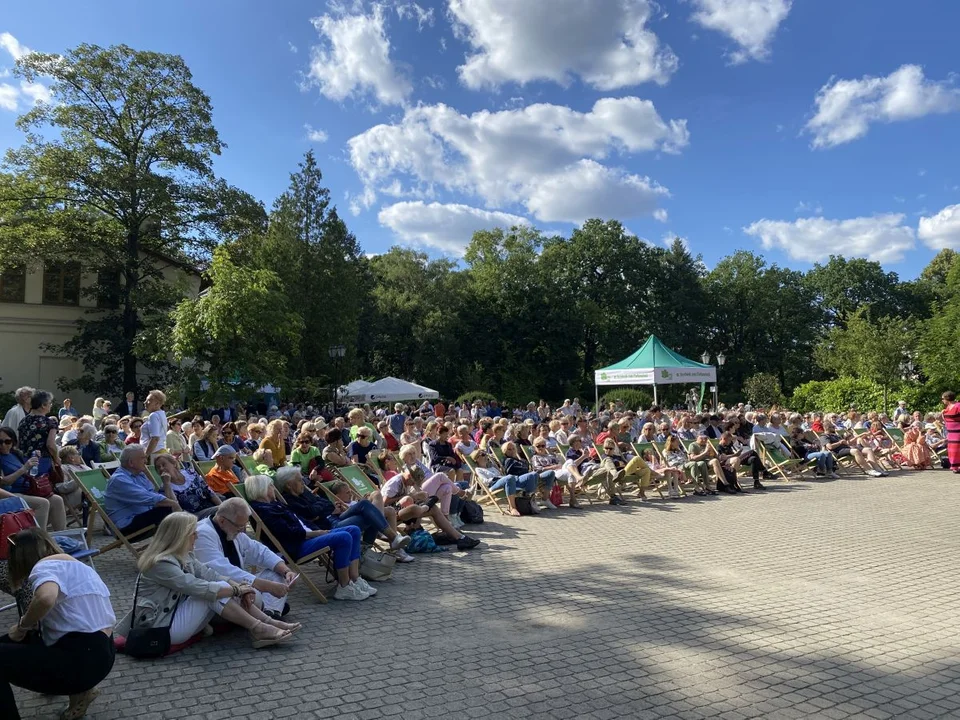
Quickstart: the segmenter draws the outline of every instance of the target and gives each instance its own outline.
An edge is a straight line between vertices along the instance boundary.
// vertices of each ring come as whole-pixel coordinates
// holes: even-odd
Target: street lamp
[[[719,368],[722,368],[725,363],[726,357],[721,351],[717,356],[717,363],[718,367],[717,372],[717,378],[715,382],[715,409],[719,409],[718,394]]]
[[[340,369],[346,350],[345,345],[339,344],[328,347],[328,354],[334,365],[333,407],[333,411],[335,417],[337,414],[338,393],[340,378]]]

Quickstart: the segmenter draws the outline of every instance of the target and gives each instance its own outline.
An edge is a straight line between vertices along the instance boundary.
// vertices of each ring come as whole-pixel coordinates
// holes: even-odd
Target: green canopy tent
[[[697,382],[697,383],[716,382],[717,375],[715,366],[694,361],[682,356],[666,347],[656,336],[651,335],[643,345],[631,355],[617,363],[595,371],[595,386],[596,404],[599,412],[599,386],[624,385],[653,385],[654,401],[657,402],[657,386],[669,384]]]

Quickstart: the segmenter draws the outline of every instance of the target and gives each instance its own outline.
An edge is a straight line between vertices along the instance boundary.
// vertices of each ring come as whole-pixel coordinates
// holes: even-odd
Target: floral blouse
[[[19,449],[25,458],[29,458],[35,451],[40,451],[42,457],[50,457],[47,447],[47,439],[50,430],[58,431],[58,422],[55,417],[32,414],[28,414],[20,424],[17,431]]]

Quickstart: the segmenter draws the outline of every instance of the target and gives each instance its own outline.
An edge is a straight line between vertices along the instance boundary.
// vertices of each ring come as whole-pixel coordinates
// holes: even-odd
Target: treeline
[[[0,178],[0,271],[38,262],[77,262],[97,281],[82,291],[96,296],[99,307],[79,323],[76,338],[50,351],[80,358],[86,372],[61,384],[112,397],[132,387],[168,386],[210,403],[247,395],[266,384],[278,385],[285,397],[325,401],[332,384],[393,374],[435,387],[447,397],[482,390],[514,404],[541,398],[593,397],[592,371],[627,356],[651,333],[688,357],[726,355],[719,382],[721,399],[769,403],[791,397],[798,404],[872,402],[894,390],[929,405],[942,389],[959,387],[960,268],[953,250],[942,251],[915,281],[903,281],[874,262],[837,256],[805,273],[780,267],[751,252],[737,251],[709,269],[678,240],[666,248],[640,241],[616,221],[590,220],[567,236],[547,236],[529,228],[477,232],[459,262],[400,248],[368,258],[334,206],[314,155],[308,152],[271,209],[213,174],[213,160],[224,149],[212,121],[212,105],[180,57],[131,49],[83,45],[61,56],[32,53],[18,60],[15,72],[24,79],[47,78],[54,102],[38,104],[18,119],[26,144],[8,152]],[[204,269],[204,293],[191,299],[161,269],[171,261]]]

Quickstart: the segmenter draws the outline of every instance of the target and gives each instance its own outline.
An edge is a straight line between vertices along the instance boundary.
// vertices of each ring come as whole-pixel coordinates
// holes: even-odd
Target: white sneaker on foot
[[[553,504],[550,500],[545,500],[544,503],[546,509],[550,509],[553,510],[557,509],[557,506]]]
[[[353,582],[361,591],[366,593],[369,596],[375,596],[378,591],[375,587],[371,586],[364,578],[360,577]]]
[[[400,534],[398,533],[393,539],[390,544],[391,550],[396,550],[404,548],[409,544],[411,540],[409,536]]]
[[[354,584],[351,583],[346,586],[338,586],[338,587],[333,596],[335,600],[350,601],[359,601],[364,600],[369,596]]]
[[[398,549],[394,554],[397,559],[397,562],[402,563],[409,563],[415,561],[415,557],[408,553],[402,549]]]

